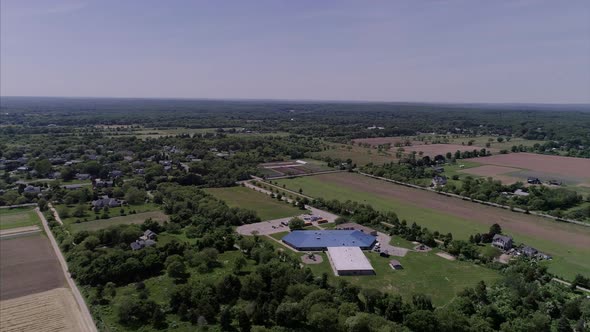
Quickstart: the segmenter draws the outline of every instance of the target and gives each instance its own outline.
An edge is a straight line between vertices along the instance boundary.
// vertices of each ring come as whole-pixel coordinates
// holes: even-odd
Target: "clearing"
[[[150,218],[156,221],[162,222],[169,220],[168,216],[161,211],[151,211],[149,212],[137,213],[124,216],[120,216],[107,219],[102,219],[85,222],[71,224],[71,229],[75,232],[83,230],[93,231],[102,229],[117,225],[128,224],[142,224],[146,219]]]
[[[264,194],[245,187],[230,187],[228,188],[211,188],[205,189],[205,191],[226,202],[231,207],[238,207],[255,211],[262,220],[269,220],[295,216],[305,212],[283,201],[279,201],[275,199],[271,199],[269,195]]]
[[[506,174],[520,171],[520,169],[511,167],[492,165],[486,165],[482,166],[464,169],[458,172],[463,173],[480,177],[491,177],[497,180],[499,180],[504,184],[509,185],[521,181],[519,178],[508,175]]]
[[[491,224],[498,222],[507,233],[515,237],[516,241],[525,243],[554,256],[553,260],[547,263],[551,272],[572,279],[576,273],[590,274],[590,228],[573,224],[561,223],[535,216],[522,214],[448,197],[431,192],[406,187],[352,173],[338,173],[291,179],[278,180],[279,184],[286,184],[287,188],[294,189],[302,188],[304,194],[314,197],[322,197],[328,199],[348,200],[371,204],[375,208],[382,211],[395,211],[401,219],[406,219],[409,223],[414,222],[433,231],[437,230],[442,233],[451,232],[455,238],[464,239],[478,232],[487,232]]]
[[[414,151],[418,153],[423,151],[423,155],[433,157],[437,155],[441,155],[445,156],[449,152],[454,154],[457,151],[461,151],[461,152],[477,150],[478,151],[482,149],[482,147],[464,145],[452,144],[429,144],[425,145],[415,145],[404,147],[404,153],[408,154]],[[493,153],[497,151],[496,149],[490,148],[485,149]]]
[[[0,230],[27,226],[40,225],[39,220],[34,210],[34,208],[30,207],[25,207],[27,208],[1,209],[0,210]]]

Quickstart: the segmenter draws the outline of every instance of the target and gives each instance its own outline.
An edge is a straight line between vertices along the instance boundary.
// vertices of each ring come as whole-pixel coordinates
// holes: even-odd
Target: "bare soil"
[[[62,287],[66,285],[64,276],[57,259],[48,239],[42,235],[37,235],[10,239],[0,240],[0,289],[0,299],[4,301],[10,299],[50,290],[55,288]]]
[[[0,331],[4,332],[23,331],[58,332],[82,332],[87,330],[79,319],[80,316],[79,309],[69,288],[55,288],[55,289],[43,292],[7,300],[0,301]]]
[[[551,221],[545,218],[513,212],[506,210],[474,203],[426,191],[411,188],[354,174],[326,174],[317,176],[324,181],[344,186],[355,188],[355,190],[362,191],[386,198],[391,198],[418,207],[426,207],[443,213],[486,225],[498,223],[505,229],[535,237],[584,249],[590,247],[590,228]]]

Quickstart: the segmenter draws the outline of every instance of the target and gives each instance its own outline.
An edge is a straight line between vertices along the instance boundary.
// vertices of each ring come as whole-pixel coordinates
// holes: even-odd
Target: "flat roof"
[[[299,230],[288,233],[282,240],[286,243],[297,248],[317,248],[340,247],[369,247],[376,241],[376,237],[357,230]]]
[[[334,267],[336,271],[352,271],[350,270],[358,271],[367,270],[374,271],[372,266],[362,251],[359,247],[328,247],[328,253]]]

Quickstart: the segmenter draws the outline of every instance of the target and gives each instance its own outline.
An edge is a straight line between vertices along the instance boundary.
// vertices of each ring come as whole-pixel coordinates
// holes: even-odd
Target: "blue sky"
[[[471,102],[590,103],[590,1],[536,1],[524,0],[502,1],[331,1],[132,1],[71,1],[67,0],[41,1],[2,0],[0,27],[0,95],[133,97],[235,98]]]

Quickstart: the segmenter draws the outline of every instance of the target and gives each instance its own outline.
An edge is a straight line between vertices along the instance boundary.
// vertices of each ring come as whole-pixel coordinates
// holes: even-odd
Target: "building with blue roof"
[[[367,250],[371,248],[376,243],[376,237],[372,235],[364,233],[358,230],[297,230],[290,233],[283,237],[282,241],[292,247],[300,251],[320,251],[325,250],[329,247],[359,247],[360,249]]]

